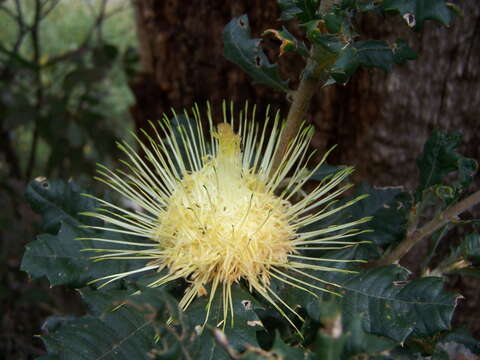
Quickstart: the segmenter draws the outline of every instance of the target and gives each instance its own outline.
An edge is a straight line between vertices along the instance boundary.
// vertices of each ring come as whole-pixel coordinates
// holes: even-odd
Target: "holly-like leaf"
[[[429,336],[450,328],[450,323],[457,300],[457,295],[445,292],[441,278],[429,277],[408,281],[408,271],[402,267],[391,265],[366,271],[352,277],[342,284],[346,292],[342,298],[343,302],[344,315],[346,319],[353,318],[359,314],[363,316],[362,322],[363,328],[366,332],[389,337],[399,342],[404,342],[407,337],[412,334],[419,336]]]
[[[317,14],[317,10],[319,6],[319,0],[277,0],[278,4],[281,11],[280,20],[286,21],[287,20],[291,20],[297,18],[301,23],[305,23],[312,20],[319,19],[319,15]]]
[[[181,355],[190,352],[189,347],[194,345],[192,332],[184,322],[179,322],[177,309],[175,301],[167,294],[158,289],[146,289],[137,295],[131,295],[132,291],[108,291],[86,290],[81,293],[90,309],[90,314],[80,318],[65,322],[48,334],[42,337],[50,356],[56,356],[62,359],[96,359],[127,360],[144,359],[150,356],[165,359],[181,359]],[[170,315],[174,319],[175,327],[170,327],[165,324]],[[160,342],[155,341],[159,336],[163,340]],[[193,359],[195,354],[190,353]]]
[[[261,308],[256,299],[238,285],[232,285],[232,295],[234,315],[234,322],[232,326],[229,318],[223,329],[224,333],[228,340],[228,346],[237,351],[244,351],[246,345],[258,346],[256,338],[256,332],[264,329],[254,310]],[[224,315],[222,291],[217,290],[211,306],[207,325],[204,329],[199,341],[200,346],[196,355],[198,359],[207,360],[228,360],[230,358],[223,348],[218,345],[211,333],[211,328],[223,327],[223,322]],[[186,312],[193,326],[202,326],[205,321],[209,294],[197,299],[190,305]]]
[[[417,160],[417,165],[420,171],[420,184],[417,190],[417,198],[421,197],[424,190],[435,185],[442,185],[446,176],[453,172],[457,173],[456,180],[451,183],[455,195],[459,194],[471,183],[478,168],[478,163],[473,159],[467,158],[458,153],[456,150],[461,143],[462,136],[459,132],[447,133],[438,131],[434,131],[425,144],[422,155]]]
[[[281,79],[278,73],[278,68],[276,64],[271,64],[260,46],[261,39],[255,39],[251,38],[251,31],[247,15],[243,15],[233,19],[225,26],[223,33],[224,47],[224,55],[226,58],[239,66],[252,77],[255,82],[267,85],[279,90],[288,91],[288,82]]]
[[[372,354],[372,355],[388,351],[389,351],[399,344],[397,342],[385,337],[367,333],[363,329],[361,316],[357,316],[348,324],[344,324],[346,334],[348,335],[343,354],[348,358],[359,356],[362,354]]]
[[[338,83],[345,84],[357,69],[360,65],[369,68],[378,68],[387,72],[391,71],[395,64],[403,65],[408,60],[414,60],[418,55],[410,48],[406,42],[401,40],[397,41],[391,46],[384,41],[370,40],[358,41],[346,47],[342,48],[335,63],[332,66],[330,72],[331,77]]]
[[[422,29],[426,20],[433,20],[445,25],[449,25],[452,19],[453,12],[447,5],[447,0],[384,0],[381,5],[384,12],[400,13],[403,16],[409,26],[418,31]]]
[[[139,260],[127,260],[94,262],[90,258],[96,254],[90,251],[82,251],[86,249],[109,248],[117,246],[112,243],[81,240],[77,238],[93,237],[124,241],[132,240],[132,238],[120,233],[105,231],[95,232],[89,229],[80,228],[84,225],[99,225],[98,221],[93,221],[88,217],[77,214],[81,211],[93,211],[97,206],[97,201],[81,195],[81,189],[73,182],[66,183],[62,181],[35,180],[31,182],[27,190],[27,198],[34,209],[44,216],[44,227],[51,232],[39,235],[37,239],[26,245],[26,250],[22,260],[21,269],[27,272],[34,278],[47,277],[51,285],[65,285],[78,288],[85,286],[88,282],[106,275],[115,274],[142,267],[143,263]]]
[[[76,288],[84,287],[88,282],[106,275],[120,273],[142,267],[142,263],[138,260],[110,261],[94,262],[89,258],[93,256],[91,251],[86,252],[82,250],[88,248],[90,249],[99,247],[98,243],[77,239],[87,236],[86,232],[67,223],[62,223],[60,229],[56,235],[48,234],[39,235],[36,240],[26,245],[26,250],[22,259],[21,270],[25,271],[34,278],[46,276],[52,286],[61,285],[65,285]],[[121,240],[121,236],[117,233],[102,233],[99,237]],[[115,245],[102,242],[101,248],[111,247]]]
[[[400,65],[404,65],[408,60],[414,60],[418,57],[418,53],[411,49],[406,41],[402,40],[397,40],[394,44],[392,51],[393,51],[393,58],[395,63]]]
[[[357,196],[363,194],[368,194],[368,197],[356,203],[351,207],[345,210],[351,213],[353,218],[361,218],[367,216],[373,216],[372,220],[358,227],[372,231],[359,235],[359,239],[363,241],[370,241],[379,246],[383,246],[400,241],[404,237],[407,220],[407,210],[404,198],[406,195],[400,187],[374,188],[363,182],[356,192]]]
[[[394,61],[392,49],[389,46],[385,41],[369,40],[364,41],[359,41],[354,43],[354,47],[356,50],[357,57],[359,64],[366,67],[371,68],[375,67],[383,70],[387,72],[391,71]]]

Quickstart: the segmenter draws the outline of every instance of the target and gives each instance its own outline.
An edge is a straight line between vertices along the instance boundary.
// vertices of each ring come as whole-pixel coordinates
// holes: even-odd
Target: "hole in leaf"
[[[247,310],[247,311],[252,309],[252,302],[248,300],[242,300],[241,302],[245,310]]]
[[[261,58],[258,56],[256,56],[255,59],[255,63],[257,67],[260,67],[261,65]]]
[[[416,20],[414,15],[410,13],[405,13],[403,16],[404,19],[409,27],[414,27],[416,24]]]

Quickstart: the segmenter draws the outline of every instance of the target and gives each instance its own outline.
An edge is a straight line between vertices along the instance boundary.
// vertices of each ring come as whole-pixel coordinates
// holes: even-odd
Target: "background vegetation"
[[[58,223],[50,228],[31,210],[24,197],[28,182],[38,176],[68,180],[72,178],[96,193],[95,184],[90,181],[97,161],[112,165],[117,157],[115,139],[128,137],[128,131],[144,127],[146,120],[158,118],[171,107],[179,108],[209,99],[217,103],[227,94],[233,100],[271,103],[286,112],[288,106],[284,95],[262,85],[253,85],[249,78],[224,58],[221,37],[224,26],[234,17],[248,12],[254,38],[267,28],[279,28],[277,20],[281,16],[277,1],[226,2],[222,0],[194,1],[186,7],[184,1],[71,0],[0,0],[0,205],[0,235],[2,242],[0,258],[0,294],[2,321],[0,336],[0,352],[13,359],[28,359],[44,354],[44,347],[36,335],[54,331],[68,316],[83,315],[86,311],[76,292],[67,287],[49,288],[53,280],[31,279],[19,269],[25,247],[39,232],[56,232]],[[400,17],[390,27],[379,14],[368,14],[357,26],[370,38],[407,39],[421,55],[416,65],[407,65],[388,75],[378,70],[360,69],[347,85],[318,90],[313,99],[310,120],[318,129],[314,146],[321,150],[338,143],[341,150],[331,159],[336,163],[353,164],[358,168],[355,181],[369,180],[372,185],[407,185],[407,190],[417,191],[415,196],[429,201],[423,220],[428,219],[432,211],[459,199],[462,192],[476,187],[466,164],[479,156],[478,89],[479,30],[480,12],[476,0],[457,1],[466,16],[454,21],[449,28],[440,28],[427,21],[421,34],[413,33]],[[469,328],[476,337],[480,335],[476,271],[455,272],[458,257],[478,256],[476,239],[465,236],[472,228],[463,227],[450,238],[443,229],[422,246],[417,247],[402,261],[419,275],[434,269],[445,275],[449,287],[466,295],[460,306],[455,323]],[[271,34],[262,40],[269,58],[280,61],[282,78],[292,77],[291,87],[295,89],[299,81],[293,76],[306,64],[289,54],[278,58],[278,40]],[[399,189],[376,190],[365,185],[359,191],[371,193],[373,200],[358,211],[378,212],[378,227],[390,214],[379,206],[402,198]],[[59,189],[56,206],[62,210],[78,202],[76,185],[51,182],[51,189]],[[436,131],[421,153],[423,145],[435,127],[463,132],[463,144],[459,135]],[[425,181],[425,175],[439,159],[443,159],[435,170],[436,179]],[[90,305],[96,304],[95,292],[83,294]],[[359,329],[355,353],[366,339]],[[30,187],[27,194],[42,194],[41,181],[38,188]],[[391,270],[399,281],[406,280],[406,273]],[[391,223],[381,236],[404,225]],[[312,318],[325,316],[310,309]],[[157,306],[169,306],[166,296]],[[438,350],[433,347],[421,350],[431,354]],[[394,245],[403,232],[390,239]],[[293,35],[301,32],[293,23]],[[278,1],[288,7],[293,1]],[[458,342],[464,333],[455,333]],[[97,315],[106,310],[99,306]],[[418,170],[415,158],[420,158]]]

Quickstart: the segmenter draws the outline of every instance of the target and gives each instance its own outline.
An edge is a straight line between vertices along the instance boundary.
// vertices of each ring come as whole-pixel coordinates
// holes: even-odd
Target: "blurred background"
[[[97,162],[114,166],[118,157],[115,141],[128,138],[151,120],[160,119],[164,112],[211,101],[215,110],[224,98],[243,103],[246,99],[263,107],[269,103],[286,114],[288,103],[284,95],[261,85],[253,85],[247,75],[222,57],[222,29],[232,17],[248,13],[255,38],[268,28],[279,28],[279,11],[275,0],[232,1],[216,0],[156,0],[0,0],[0,274],[0,358],[27,360],[44,354],[42,343],[36,336],[47,317],[58,315],[81,315],[84,309],[75,292],[64,288],[50,288],[47,281],[31,280],[19,269],[25,245],[39,233],[39,220],[22,197],[27,183],[38,176],[74,180],[93,193],[97,185],[92,180]],[[312,103],[309,120],[318,128],[313,145],[321,151],[338,143],[338,148],[330,157],[331,163],[355,165],[356,170],[354,181],[367,181],[376,186],[415,186],[417,176],[415,160],[432,129],[459,130],[465,135],[460,152],[469,157],[480,159],[480,6],[477,0],[457,0],[457,5],[464,11],[464,18],[456,18],[450,29],[429,22],[422,33],[413,33],[401,18],[387,19],[373,13],[363,18],[358,24],[360,34],[366,38],[405,39],[421,54],[419,59],[389,73],[362,69],[348,85],[319,89]],[[452,276],[448,285],[460,291],[467,298],[460,305],[456,321],[480,336],[479,280]],[[279,62],[282,75],[290,80],[294,89],[304,62],[290,53],[278,58],[278,43],[268,36],[263,42],[271,61]],[[414,269],[425,252],[420,245],[403,261]],[[446,254],[455,241],[441,244]],[[290,24],[294,33],[301,32],[294,24]]]

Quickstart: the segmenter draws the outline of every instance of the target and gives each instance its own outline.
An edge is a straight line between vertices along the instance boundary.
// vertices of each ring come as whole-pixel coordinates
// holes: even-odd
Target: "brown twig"
[[[275,155],[271,172],[272,174],[276,172],[282,161],[284,155],[287,150],[290,143],[294,139],[306,117],[310,102],[318,87],[321,82],[326,80],[326,71],[336,59],[335,55],[316,46],[312,45],[310,56],[305,67],[304,74],[296,91],[293,92],[292,101],[287,117],[285,128],[280,139],[279,147]],[[328,12],[331,7],[340,0],[329,0],[321,3],[319,10],[322,13]]]
[[[448,223],[455,220],[459,214],[480,203],[480,191],[477,191],[466,198],[443,211],[434,218],[420,228],[407,235],[405,239],[392,251],[382,258],[368,265],[369,268],[382,266],[397,263],[410,249],[424,238],[430,235]]]

